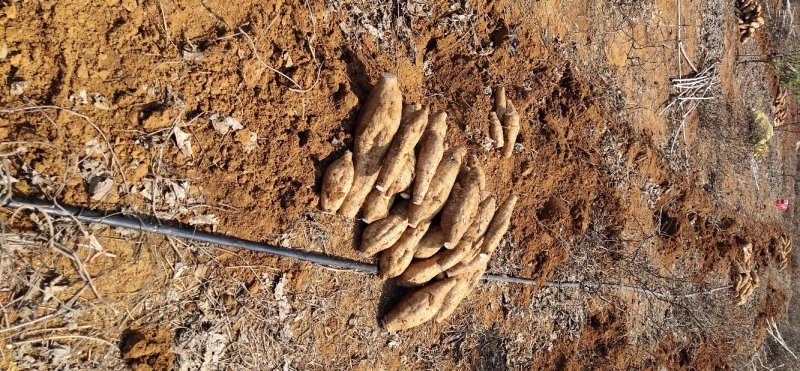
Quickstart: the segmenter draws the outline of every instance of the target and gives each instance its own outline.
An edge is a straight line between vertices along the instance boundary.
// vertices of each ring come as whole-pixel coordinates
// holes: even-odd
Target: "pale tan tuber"
[[[330,212],[335,212],[339,209],[350,190],[353,183],[354,175],[354,168],[352,152],[347,151],[344,155],[334,161],[329,165],[324,174],[321,188],[320,207],[323,211]]]
[[[473,156],[470,160],[471,166],[464,167],[465,170],[459,175],[441,214],[441,227],[444,237],[444,248],[451,249],[459,242],[466,231],[469,228],[481,202],[481,179],[482,171],[477,168],[481,166]]]
[[[446,120],[447,114],[443,112],[437,112],[431,119],[420,143],[420,147],[418,152],[416,168],[416,180],[415,178],[412,194],[412,202],[419,205],[423,200],[435,173],[443,157],[447,127]]]
[[[428,122],[429,108],[425,105],[423,108],[410,114],[408,118],[401,125],[399,130],[392,141],[391,145],[385,156],[384,162],[377,179],[375,186],[379,191],[383,192],[399,177],[407,162],[407,157],[414,157],[414,149],[417,143],[420,139]]]
[[[505,113],[503,122],[504,128],[505,144],[503,148],[503,158],[509,158],[513,154],[514,148],[520,129],[520,118],[518,114],[514,112]]]
[[[504,87],[498,87],[495,93],[494,100],[494,111],[497,114],[498,118],[502,118],[507,111],[506,94]]]
[[[354,179],[353,184],[339,211],[343,215],[350,218],[355,217],[373,186],[379,174],[384,157],[400,125],[402,110],[402,96],[396,74],[384,73],[379,80],[368,97],[357,123],[354,145]]]
[[[401,214],[392,214],[384,218],[374,222],[366,227],[362,234],[362,238],[360,250],[364,256],[371,256],[390,247],[398,241],[407,228],[408,222],[406,217]]]
[[[504,147],[504,136],[502,124],[496,112],[494,111],[489,113],[489,133],[490,137],[494,142],[494,148],[498,149]]]
[[[447,280],[454,280],[457,282],[443,300],[441,307],[434,317],[435,323],[440,323],[447,319],[457,308],[460,303],[468,296],[482,276],[483,270],[478,269],[455,277],[448,278]]]
[[[456,284],[456,280],[444,280],[432,284],[415,291],[405,296],[396,307],[387,313],[383,320],[385,329],[392,332],[408,329],[419,325],[433,318],[440,309],[446,296]]]
[[[414,229],[408,228],[403,234],[397,242],[388,249],[382,252],[379,264],[379,276],[383,279],[388,279],[401,275],[411,262],[413,258],[417,245],[429,229],[430,223],[425,223]]]
[[[421,203],[420,204],[412,203],[409,207],[409,226],[414,227],[419,223],[431,220],[442,208],[447,199],[454,184],[463,158],[466,154],[466,149],[463,147],[456,147],[446,151],[435,173],[428,189]]]
[[[364,201],[362,209],[362,219],[365,223],[369,224],[375,221],[387,217],[390,209],[396,197],[397,196],[382,193],[375,189],[372,189]]]
[[[516,195],[509,195],[506,199],[500,206],[495,213],[490,224],[483,237],[484,241],[480,252],[490,256],[497,247],[510,226],[511,217],[518,198]]]
[[[420,259],[429,258],[435,254],[443,247],[444,239],[441,228],[437,223],[437,225],[431,226],[418,244],[415,252],[414,257]]]

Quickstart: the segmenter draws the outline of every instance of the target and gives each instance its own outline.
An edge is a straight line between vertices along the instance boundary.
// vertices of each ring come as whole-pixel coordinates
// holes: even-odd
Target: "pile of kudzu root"
[[[763,17],[761,5],[755,0],[736,0],[736,9],[735,7],[738,23],[738,27],[740,35],[740,42],[743,43],[753,36],[756,30],[765,24],[765,20]]]
[[[754,263],[752,257],[752,252],[753,244],[748,242],[742,247],[743,257],[742,261],[734,260],[733,263],[733,267],[735,271],[734,282],[734,297],[738,299],[737,306],[740,306],[746,303],[748,299],[752,296],[756,288],[759,286],[760,280],[754,268]]]
[[[370,224],[364,229],[359,250],[364,255],[370,257],[380,253],[379,274],[382,279],[396,278],[397,285],[414,288],[383,319],[384,328],[392,332],[417,326],[432,319],[439,323],[449,317],[477,283],[487,268],[489,259],[508,229],[517,199],[513,194],[496,207],[496,198],[487,194],[484,170],[477,156],[468,156],[465,146],[448,148],[445,139],[447,130],[447,115],[444,111],[431,114],[429,107],[418,104],[404,105],[398,79],[394,74],[385,73],[380,78],[367,100],[357,123],[353,152],[348,152],[330,164],[323,177],[320,205],[322,210],[353,218],[361,211],[363,221]],[[510,120],[518,127],[519,120],[518,116]],[[505,144],[513,147],[516,136],[515,132],[510,143]],[[503,117],[518,115],[512,111]]]

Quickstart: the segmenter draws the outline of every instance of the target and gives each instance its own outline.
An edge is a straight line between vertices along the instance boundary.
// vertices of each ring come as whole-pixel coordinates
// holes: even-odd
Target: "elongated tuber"
[[[413,258],[421,259],[430,257],[437,253],[443,246],[444,242],[444,239],[441,228],[437,223],[437,225],[431,226],[418,244]]]
[[[375,189],[372,189],[364,201],[362,209],[362,219],[365,223],[369,224],[373,222],[387,217],[390,209],[396,197],[393,195],[382,193]]]
[[[515,195],[510,195],[500,206],[495,213],[484,236],[483,235],[484,241],[481,249],[481,253],[491,256],[491,255],[497,247],[510,226],[510,222],[518,197]]]
[[[446,280],[454,280],[457,282],[443,300],[441,307],[434,317],[434,321],[437,323],[441,323],[451,315],[456,310],[458,306],[469,294],[473,289],[479,280],[484,270],[475,270]]]
[[[365,228],[362,235],[360,250],[364,256],[371,256],[390,247],[398,241],[407,228],[408,222],[406,216],[399,214],[392,214],[387,217],[374,222]]]
[[[368,98],[357,123],[354,145],[354,178],[353,185],[339,210],[339,213],[350,218],[355,217],[373,186],[379,174],[384,157],[400,125],[402,109],[402,96],[396,74],[384,73],[378,81]]]
[[[494,148],[498,149],[504,147],[504,136],[502,124],[496,112],[493,111],[489,113],[489,131],[490,137],[494,142]]]
[[[478,168],[481,165],[475,160],[472,167],[465,167],[465,171],[462,171],[458,178],[442,211],[441,220],[441,227],[444,237],[444,247],[451,250],[460,240],[463,235],[470,226],[481,201],[480,177],[482,174]]]
[[[466,247],[468,251],[463,257],[461,262],[457,263],[454,268],[470,264],[478,255],[482,251],[483,238],[492,220],[495,213],[496,201],[494,197],[490,196],[482,201],[478,208],[478,212],[472,224],[463,237],[464,243],[470,243]]]
[[[388,249],[382,252],[379,264],[379,274],[380,278],[385,279],[396,277],[403,273],[413,259],[417,245],[426,233],[431,223],[425,223],[414,229],[408,228],[397,242]]]
[[[487,195],[486,178],[485,170],[478,159],[478,157],[474,155],[471,155],[468,161],[468,166],[475,171],[478,181],[480,192],[480,198],[485,199]]]
[[[375,186],[379,191],[384,192],[400,175],[403,170],[409,156],[414,157],[414,148],[421,137],[428,122],[429,108],[426,106],[421,109],[410,114],[406,121],[402,123],[399,130],[394,138],[388,151],[376,182]]]
[[[409,266],[397,280],[398,285],[403,286],[417,286],[422,285],[430,281],[439,274],[444,272],[454,266],[462,260],[469,250],[466,242],[463,241],[453,249],[441,251],[430,257],[419,261],[412,262]]]
[[[485,254],[479,254],[479,255],[466,264],[460,263],[456,265],[449,269],[445,272],[447,277],[451,277],[455,276],[474,272],[484,266],[488,263],[490,257]]]
[[[444,143],[447,127],[446,122],[447,114],[443,112],[437,112],[431,119],[421,141],[416,166],[416,178],[414,184],[412,198],[412,202],[416,204],[422,203],[435,173],[443,157],[444,151]]]
[[[456,147],[446,151],[435,173],[428,189],[421,203],[420,204],[412,203],[409,207],[409,225],[413,228],[418,224],[422,222],[431,220],[443,207],[455,182],[462,160],[466,153],[465,147]]]
[[[413,182],[414,172],[414,159],[413,154],[407,156],[402,170],[399,176],[385,192],[381,192],[376,189],[372,189],[365,200],[362,209],[362,220],[368,224],[376,220],[382,219],[387,216],[392,205],[396,198],[397,194],[408,189]]]
[[[456,284],[456,280],[444,280],[432,284],[415,291],[401,299],[400,303],[384,316],[383,322],[385,329],[392,332],[408,329],[419,325],[433,318],[442,306],[445,297]]]
[[[350,190],[353,183],[354,175],[354,168],[352,152],[347,151],[344,155],[334,161],[329,165],[324,174],[322,184],[320,202],[320,207],[323,211],[330,212],[335,212],[339,209]]]
[[[506,93],[504,87],[498,87],[495,93],[494,100],[494,110],[499,118],[502,118],[507,111],[506,98]]]
[[[415,171],[415,166],[416,162],[413,152],[406,155],[401,169],[397,177],[391,185],[386,190],[384,193],[394,195],[408,190],[414,181]]]
[[[514,112],[504,114],[504,124],[505,144],[503,148],[503,158],[509,158],[513,154],[515,143],[520,130],[520,118],[518,114]]]

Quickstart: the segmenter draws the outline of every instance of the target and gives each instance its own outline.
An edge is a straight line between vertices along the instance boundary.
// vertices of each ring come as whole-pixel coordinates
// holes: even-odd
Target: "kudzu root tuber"
[[[402,123],[398,132],[394,138],[388,151],[376,182],[375,186],[379,191],[384,192],[400,175],[403,170],[409,156],[414,157],[414,148],[421,137],[428,122],[429,108],[426,106],[421,109],[410,114],[408,118]]]
[[[368,97],[357,123],[354,145],[354,179],[352,187],[338,213],[351,218],[355,217],[378,177],[384,157],[400,125],[402,109],[402,96],[396,74],[384,73]]]
[[[354,175],[354,168],[352,152],[347,151],[344,155],[334,161],[329,165],[324,174],[321,188],[320,207],[323,211],[330,212],[335,212],[339,209],[350,190],[353,183]]]
[[[451,250],[459,241],[468,228],[469,228],[476,213],[481,199],[481,182],[480,177],[482,173],[477,167],[481,166],[476,161],[472,168],[466,167],[457,178],[456,182],[444,207],[441,216],[441,227],[444,237],[444,247]]]
[[[392,309],[383,319],[383,323],[386,330],[393,332],[408,329],[419,325],[433,318],[442,306],[445,298],[450,291],[456,284],[456,280],[443,280],[424,287],[404,297],[397,306]]]
[[[463,146],[447,150],[438,166],[428,189],[421,203],[420,204],[412,203],[409,207],[409,226],[413,228],[419,223],[431,220],[442,208],[447,199],[454,184],[462,162],[463,158],[466,154],[466,150]]]
[[[390,195],[382,193],[375,189],[372,189],[366,198],[362,210],[362,219],[365,223],[369,224],[377,220],[383,219],[387,217],[390,209],[396,197],[395,195]]]
[[[389,248],[399,240],[403,233],[407,229],[408,221],[404,215],[393,213],[387,217],[374,222],[366,227],[363,232],[360,249],[363,255],[368,256],[372,256],[379,252]]]
[[[510,226],[510,222],[518,197],[514,195],[510,195],[500,206],[495,213],[487,230],[483,237],[484,241],[480,252],[491,256]]]
[[[414,160],[413,153],[406,156],[403,167],[399,175],[384,193],[376,189],[371,190],[364,202],[362,210],[362,220],[368,224],[376,220],[382,219],[387,216],[392,205],[396,198],[396,195],[408,189],[413,182],[415,161]]]
[[[443,157],[447,126],[446,122],[447,116],[446,112],[440,111],[432,117],[423,135],[418,154],[416,169],[416,177],[413,188],[412,197],[412,202],[419,205],[423,200],[435,173]]]
[[[437,223],[437,225],[431,226],[418,244],[414,256],[414,258],[422,259],[431,257],[439,251],[443,247],[444,239],[441,228]]]
[[[515,143],[520,130],[520,119],[519,115],[515,112],[505,113],[503,121],[504,125],[505,143],[503,149],[503,158],[509,158],[513,154]]]
[[[505,89],[504,87],[500,87],[495,91],[494,104],[494,111],[497,114],[498,118],[502,118],[507,111],[507,103]]]
[[[450,291],[444,299],[440,309],[433,318],[436,323],[441,323],[451,315],[457,308],[460,303],[466,298],[476,285],[483,273],[483,270],[479,269],[454,277],[446,279],[448,280],[456,280],[456,284]]]
[[[504,136],[502,124],[496,112],[494,111],[489,113],[489,131],[490,137],[494,142],[494,148],[498,149],[504,147]]]
[[[402,274],[411,262],[414,256],[417,245],[429,229],[430,223],[425,223],[414,229],[408,228],[403,234],[397,242],[388,249],[382,252],[379,264],[379,274],[380,278],[385,279],[396,277]]]

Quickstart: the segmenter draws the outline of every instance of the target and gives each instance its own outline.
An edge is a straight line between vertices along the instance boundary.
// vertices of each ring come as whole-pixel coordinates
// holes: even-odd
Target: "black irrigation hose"
[[[12,198],[2,206],[14,209],[35,209],[54,217],[73,217],[80,221],[88,223],[94,223],[186,239],[199,242],[221,245],[232,247],[310,262],[316,264],[374,274],[378,272],[376,265],[323,254],[283,247],[261,244],[237,238],[198,231],[184,227],[173,227],[151,223],[137,218],[130,217],[120,213],[106,214],[95,211],[69,206],[59,206],[40,200]],[[529,279],[487,274],[482,278],[488,281],[506,282],[535,285],[537,281]]]

